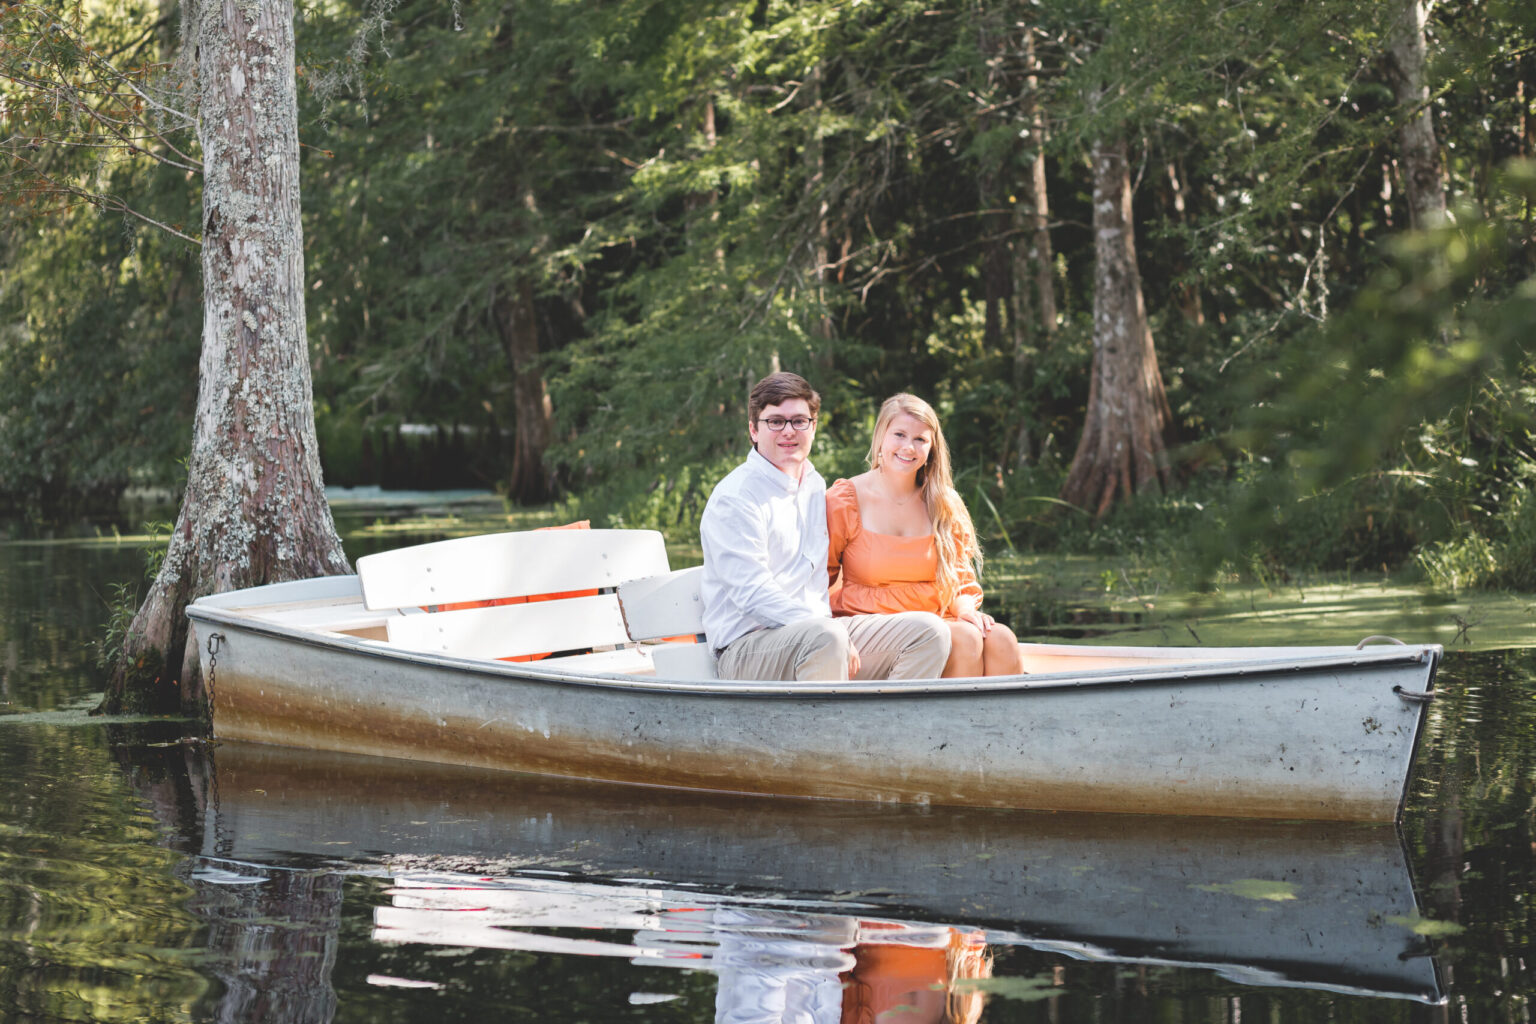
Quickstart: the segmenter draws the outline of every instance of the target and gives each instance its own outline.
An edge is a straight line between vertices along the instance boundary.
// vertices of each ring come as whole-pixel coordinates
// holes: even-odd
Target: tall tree
[[[1024,235],[1016,248],[1016,289],[1035,298],[1024,306],[1033,306],[1039,330],[1048,337],[1056,332],[1058,312],[1053,274],[1053,249],[1050,232],[1050,208],[1046,161],[1048,139],[1045,113],[1041,99],[1041,63],[1036,51],[1035,28],[1025,24],[1022,28],[1025,76],[1022,85],[1024,127],[1019,132],[1025,138],[1029,172],[1025,192],[1027,202],[1014,206]],[[1015,317],[1021,328],[1030,321],[1021,314]]]
[[[1446,214],[1444,177],[1430,103],[1425,36],[1429,5],[1427,0],[1400,0],[1400,13],[1390,32],[1386,57],[1387,76],[1392,86],[1398,108],[1398,136],[1403,185],[1408,203],[1411,227],[1419,228],[1431,226]]]
[[[192,444],[181,508],[160,571],[130,627],[109,686],[106,707],[199,707],[205,701],[183,611],[188,601],[209,592],[343,570],[348,567],[324,497],[316,451],[304,306],[292,4],[287,0],[187,0],[181,11],[184,45],[169,83],[154,50],[171,44],[169,11],[137,32],[108,41],[87,37],[97,26],[78,5],[66,13],[35,5],[8,4],[0,68],[13,125],[26,129],[2,141],[12,158],[5,185],[11,196],[35,207],[83,202],[147,224],[201,247],[203,318]],[[101,187],[118,167],[147,160],[203,180],[201,231],[176,219],[152,217],[142,199]],[[136,259],[112,266],[112,275],[133,275]],[[196,147],[185,138],[195,122]],[[111,334],[117,324],[92,325]]]
[[[1096,143],[1091,156],[1094,174],[1093,217],[1095,248],[1093,357],[1085,426],[1061,495],[1063,499],[1104,516],[1117,496],[1127,498],[1146,490],[1160,490],[1170,482],[1163,434],[1170,414],[1153,342],[1137,264],[1130,178],[1125,141],[1115,139]]]
[[[433,0],[411,0],[391,8],[386,57],[355,70],[347,86],[304,98],[327,156],[307,164],[305,201],[318,266],[310,297],[318,348],[315,377],[332,424],[371,428],[403,421],[463,425],[495,440],[479,446],[472,469],[485,482],[522,504],[546,501],[561,482],[545,456],[560,396],[552,394],[545,364],[585,329],[587,297],[609,281],[602,265],[607,239],[599,229],[628,159],[625,126],[611,124],[611,78],[623,75],[623,61],[604,57],[608,33],[623,35],[629,28],[613,2],[581,6],[541,0],[453,8]],[[322,64],[356,29],[348,11],[331,9],[305,18],[304,62],[313,79],[337,79]]]
[[[1013,382],[1016,393],[1022,390],[1028,374],[1034,336],[1049,342],[1058,329],[1058,309],[1054,276],[1046,154],[1048,139],[1046,119],[1041,90],[1041,62],[1037,52],[1036,27],[1027,23],[1019,26],[1022,47],[1021,116],[1022,126],[1018,129],[1028,169],[1020,190],[1022,201],[1013,202],[1014,238],[1011,245],[1012,267],[1011,338],[1014,364]],[[1021,467],[1032,458],[1031,426],[1034,412],[1021,406],[1015,410],[1014,463]]]
[[[187,642],[186,603],[204,594],[295,578],[344,572],[348,567],[324,494],[315,436],[304,303],[292,6],[290,0],[191,0],[184,10],[198,104],[198,137],[203,156],[203,261],[204,317],[197,406],[186,490],[159,574],[133,623],[106,699],[108,707],[176,703],[195,709],[205,700],[195,651]]]
[[[514,451],[507,494],[516,501],[530,504],[546,501],[554,494],[553,482],[543,460],[551,435],[553,411],[548,389],[539,363],[540,353],[538,313],[532,281],[525,275],[502,286],[498,292],[495,310],[498,329],[505,346],[513,377],[514,407],[516,420],[513,439]]]

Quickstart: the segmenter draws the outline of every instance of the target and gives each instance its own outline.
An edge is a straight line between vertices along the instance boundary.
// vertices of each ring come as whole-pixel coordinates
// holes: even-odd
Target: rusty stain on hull
[[[1224,779],[1199,768],[1112,762],[1125,738],[1106,726],[1052,712],[1070,724],[1053,734],[1104,732],[1100,761],[1033,768],[1029,747],[1051,739],[1022,725],[1011,735],[997,724],[1009,718],[975,710],[976,695],[941,698],[846,698],[804,702],[756,701],[725,708],[718,696],[682,695],[661,701],[608,688],[576,689],[553,681],[466,678],[457,693],[423,696],[430,689],[393,680],[386,659],[358,660],[332,654],[323,670],[277,679],[225,653],[219,665],[214,727],[221,738],[636,784],[794,797],[1061,810],[1319,819],[1349,821],[1392,820],[1399,810],[1400,786],[1348,787],[1305,767],[1299,780],[1257,787],[1251,778]],[[922,702],[906,717],[912,745],[898,752],[860,743],[872,708],[890,718],[916,699]],[[798,750],[785,744],[796,723],[815,723],[838,741]],[[1070,700],[1074,691],[1054,691],[1018,702],[1017,718],[1050,700]],[[1220,741],[1196,731],[1185,737],[1188,751],[1220,747]],[[1275,774],[1296,775],[1297,754],[1283,746]],[[1404,705],[1397,716],[1416,729],[1418,710]],[[952,725],[940,727],[946,702],[960,712]],[[1088,737],[1089,751],[1102,741]]]

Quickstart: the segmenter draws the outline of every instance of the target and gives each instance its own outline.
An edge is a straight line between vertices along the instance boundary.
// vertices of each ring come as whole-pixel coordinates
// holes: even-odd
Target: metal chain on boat
[[[217,657],[218,651],[226,637],[221,633],[211,633],[208,637],[206,647],[209,655],[208,668],[205,682],[206,700],[206,724],[211,734],[213,723],[213,713],[215,697],[215,692]]]

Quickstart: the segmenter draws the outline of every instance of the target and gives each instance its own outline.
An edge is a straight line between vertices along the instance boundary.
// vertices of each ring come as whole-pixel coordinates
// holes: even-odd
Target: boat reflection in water
[[[865,1020],[898,1007],[909,1007],[909,1020],[975,1021],[985,1001],[985,980],[991,976],[991,943],[1021,941],[1019,936],[974,926],[953,926],[847,914],[847,910],[873,909],[649,887],[632,883],[623,886],[521,876],[493,879],[470,875],[400,875],[388,892],[393,904],[375,909],[373,937],[378,941],[624,958],[636,965],[712,972],[718,978],[717,1020],[762,1019],[761,1010],[772,1006],[785,1021]],[[548,934],[540,929],[616,931],[633,935],[630,943]]]
[[[1088,816],[756,798],[600,785],[414,763],[225,742],[204,768],[199,870],[272,875],[267,869],[300,868],[339,922],[339,887],[312,880],[359,870],[389,878],[388,904],[374,908],[375,940],[619,957],[638,963],[716,972],[722,1001],[778,1000],[828,1009],[861,984],[870,1006],[904,992],[947,1001],[950,1019],[964,1019],[989,987],[990,954],[1009,945],[1096,960],[1210,969],[1238,982],[1440,1002],[1442,989],[1426,940],[1411,930],[1420,917],[1402,841],[1390,826],[1124,816]],[[436,986],[446,978],[376,978],[375,984]],[[576,928],[617,932],[603,939],[569,936]],[[331,962],[335,943],[318,951],[320,964]]]

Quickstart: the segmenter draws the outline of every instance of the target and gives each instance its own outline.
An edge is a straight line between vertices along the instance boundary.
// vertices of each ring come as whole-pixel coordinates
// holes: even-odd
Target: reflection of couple
[[[858,945],[854,948],[855,966],[846,977],[840,1024],[975,1024],[986,1002],[981,987],[964,983],[992,975],[992,958],[981,933],[942,927],[928,944],[911,943],[900,931],[881,930],[900,926],[861,921]]]
[[[984,992],[964,982],[991,976],[992,961],[982,933],[941,926],[919,926],[814,915],[776,915],[772,911],[722,906],[711,914],[716,946],[710,967],[718,977],[715,1024],[930,1024],[971,1024],[979,1019],[985,1000]]]
[[[772,680],[904,679],[1017,674],[1023,669],[1013,633],[980,610],[981,592],[973,567],[981,558],[972,522],[952,484],[948,451],[933,408],[913,395],[896,395],[882,405],[871,443],[868,471],[828,488],[809,460],[821,398],[803,378],[791,373],[775,373],[758,382],[750,395],[748,432],[754,445],[746,460],[717,485],[701,519],[703,619],[722,678]]]

